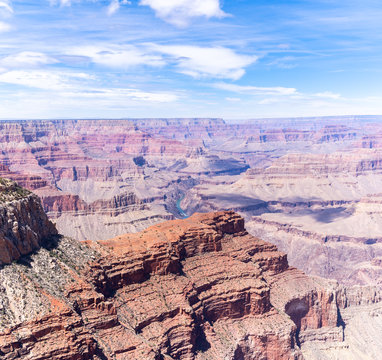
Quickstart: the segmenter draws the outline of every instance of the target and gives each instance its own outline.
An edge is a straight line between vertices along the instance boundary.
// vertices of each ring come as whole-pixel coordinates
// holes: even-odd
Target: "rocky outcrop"
[[[0,270],[0,280],[11,279],[15,271],[22,275],[23,281],[31,284],[29,294],[35,294],[41,304],[39,310],[30,302],[31,313],[42,311],[44,315],[20,324],[16,322],[17,313],[3,318],[2,324],[8,322],[11,326],[0,333],[0,355],[5,359],[31,358],[36,359],[52,358],[63,359],[192,359],[196,360],[241,359],[304,359],[299,345],[304,338],[315,339],[315,331],[335,334],[341,342],[335,284],[310,278],[298,270],[288,266],[286,255],[278,251],[276,247],[250,235],[245,231],[243,218],[233,212],[219,212],[208,214],[196,214],[186,220],[174,220],[153,226],[140,233],[123,235],[107,241],[89,242],[84,246],[60,239],[48,249],[42,249],[34,255],[25,267],[22,263]],[[7,295],[1,295],[2,302],[12,304],[17,296],[8,290]],[[70,251],[81,255],[71,260]]]
[[[70,213],[76,216],[96,214],[101,215],[117,216],[128,211],[141,210],[147,210],[148,208],[147,204],[154,202],[156,200],[162,199],[162,197],[154,198],[146,198],[142,200],[137,197],[134,193],[130,193],[126,194],[115,195],[112,199],[102,200],[97,200],[88,204],[77,195],[46,195],[43,199],[45,211],[46,211],[50,218],[55,218],[59,217],[64,213]]]
[[[0,335],[0,355],[2,359],[9,360],[26,358],[38,360],[48,359],[77,360],[83,360],[94,359],[97,351],[97,344],[89,330],[84,327],[82,320],[79,316],[69,309],[56,315],[48,315],[35,321],[18,325],[9,329]]]
[[[44,241],[51,236],[56,235],[57,231],[55,227],[48,219],[42,208],[40,201],[36,195],[34,195],[20,187],[16,183],[4,179],[0,179],[0,265],[8,264],[24,255],[29,253],[39,248]]]

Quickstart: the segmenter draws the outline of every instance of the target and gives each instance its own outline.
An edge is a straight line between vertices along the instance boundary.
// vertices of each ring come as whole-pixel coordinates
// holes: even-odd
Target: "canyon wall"
[[[344,307],[348,295],[333,282],[308,277],[298,270],[288,266],[286,255],[277,251],[275,246],[249,235],[245,229],[243,218],[232,212],[220,212],[209,214],[197,214],[185,220],[176,220],[153,226],[140,233],[122,235],[110,240],[81,244],[65,238],[57,238],[19,264],[9,265],[0,270],[1,287],[8,283],[8,288],[0,297],[3,304],[18,304],[7,308],[6,316],[2,316],[0,338],[0,353],[3,359],[29,358],[92,359],[273,359],[305,359],[303,346],[310,349],[328,339],[338,345],[344,342],[343,327],[339,319],[340,304]],[[35,301],[15,302],[21,296],[35,297]],[[22,276],[21,284],[11,284],[10,280],[16,276]],[[350,300],[345,307],[356,306]],[[73,252],[82,258],[72,257]]]
[[[363,359],[373,359],[382,349],[382,345],[376,340],[371,347],[367,344],[368,336],[374,334],[379,325],[382,291],[373,287],[343,287],[333,281],[307,276],[301,271],[288,265],[287,256],[271,244],[251,235],[246,231],[243,218],[231,211],[194,215],[186,219],[163,222],[138,233],[126,234],[107,240],[81,242],[59,235],[42,210],[37,198],[12,182],[2,180],[0,191],[3,206],[8,209],[2,218],[4,224],[12,223],[14,217],[18,216],[19,252],[12,262],[0,267],[0,355],[2,359],[67,359],[104,359],[193,359],[197,360],[218,359],[330,359],[334,356],[352,359],[363,350]],[[44,240],[31,247],[29,229],[33,229],[33,236]],[[361,317],[369,319],[371,326],[361,325]],[[1,250],[8,250],[8,244],[1,242]],[[363,328],[363,333],[356,336],[356,328]],[[17,209],[19,216],[9,209]]]
[[[215,119],[155,119],[130,120],[82,120],[4,121],[0,122],[0,176],[14,180],[19,184],[31,190],[41,197],[43,206],[50,218],[54,219],[60,232],[80,240],[106,238],[125,232],[139,230],[151,224],[173,218],[177,213],[173,194],[180,193],[187,189],[191,180],[203,176],[218,176],[230,174],[239,174],[247,170],[249,166],[242,160],[207,153],[204,142],[211,142],[215,136],[223,136],[227,128],[223,120]],[[91,223],[99,225],[94,228]]]
[[[200,212],[235,210],[245,218],[250,232],[266,238],[288,254],[290,263],[308,273],[334,279],[345,284],[378,285],[381,271],[382,207],[381,195],[382,179],[382,133],[381,118],[373,116],[281,119],[260,119],[238,122],[215,119],[156,119],[4,121],[0,123],[0,176],[11,178],[41,197],[43,207],[60,232],[79,240],[105,240],[122,233],[140,231],[151,225]]]

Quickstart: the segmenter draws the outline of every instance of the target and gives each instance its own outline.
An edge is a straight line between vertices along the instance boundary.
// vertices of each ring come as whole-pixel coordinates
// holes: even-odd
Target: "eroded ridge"
[[[17,311],[2,318],[3,331],[0,335],[0,356],[7,360],[20,358],[31,359],[195,359],[303,359],[299,344],[307,333],[310,341],[318,329],[326,329],[334,341],[342,341],[343,331],[337,316],[336,292],[327,281],[309,278],[301,272],[288,266],[286,255],[278,251],[276,247],[248,234],[244,227],[244,220],[232,211],[196,215],[184,220],[174,220],[153,226],[140,233],[123,235],[110,240],[83,244],[64,238],[60,239],[48,249],[44,248],[28,258],[27,264],[13,264],[1,271],[0,279],[4,285],[16,271],[23,278],[24,288],[29,286],[28,296],[33,293],[41,304],[38,308],[26,303],[22,311],[31,315],[22,317]],[[13,304],[19,293],[7,290],[1,295],[2,303]]]

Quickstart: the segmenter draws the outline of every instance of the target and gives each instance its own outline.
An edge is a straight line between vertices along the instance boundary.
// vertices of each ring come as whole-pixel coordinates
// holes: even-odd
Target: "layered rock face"
[[[337,299],[344,301],[346,295],[343,291],[340,298],[335,283],[308,277],[298,270],[288,266],[286,255],[277,251],[275,246],[253,237],[246,232],[243,219],[232,211],[207,214],[197,214],[185,220],[176,220],[156,225],[140,233],[124,235],[110,240],[84,245],[60,238],[19,264],[12,264],[0,270],[0,287],[8,283],[8,289],[0,295],[2,304],[18,304],[18,308],[12,305],[7,307],[7,316],[1,317],[0,354],[3,359],[47,359],[225,359],[304,359],[301,346],[303,339],[312,346],[326,334],[332,341],[343,342],[343,328],[339,324]],[[37,299],[33,302],[26,301],[22,312],[17,301],[23,294]],[[22,286],[10,285],[10,279],[18,274],[22,280]],[[72,258],[73,252],[80,256]]]
[[[346,125],[335,119],[328,119],[326,124],[319,121],[312,123],[310,128],[302,123],[289,128],[290,122],[280,123],[280,129],[276,130],[264,126],[252,131],[244,143],[241,138],[228,140],[221,146],[214,146],[215,150],[241,153],[251,167],[245,173],[225,181],[203,181],[188,191],[180,204],[186,213],[214,211],[224,209],[233,209],[245,217],[250,232],[275,244],[283,251],[287,252],[291,264],[311,274],[335,279],[346,285],[379,285],[382,272],[380,259],[382,255],[382,213],[380,189],[382,185],[380,140],[381,122],[371,124],[365,117],[365,123],[355,123],[350,119]]]
[[[11,178],[40,196],[45,210],[60,232],[80,240],[95,240],[112,238],[119,234],[138,231],[162,221],[186,216],[196,212],[218,211],[224,209],[238,211],[246,219],[250,233],[263,236],[288,254],[290,263],[311,274],[333,278],[345,284],[379,284],[382,271],[381,263],[382,251],[382,204],[380,190],[382,185],[381,118],[368,116],[291,119],[261,119],[242,122],[228,122],[221,119],[151,119],[95,120],[8,121],[0,123],[0,175]]]
[[[23,186],[37,193],[42,199],[43,205],[49,216],[56,219],[59,230],[66,234],[69,222],[75,223],[78,230],[67,234],[83,240],[86,232],[89,238],[96,238],[100,232],[109,237],[120,233],[125,223],[125,231],[134,230],[129,224],[134,221],[139,229],[148,224],[147,219],[157,222],[178,215],[171,200],[167,193],[183,192],[188,187],[181,185],[192,177],[199,181],[212,178],[219,183],[221,177],[241,174],[253,165],[270,163],[268,152],[283,154],[288,148],[307,148],[313,144],[341,144],[345,144],[355,138],[360,139],[362,131],[342,125],[328,126],[328,120],[321,120],[322,129],[307,128],[307,122],[302,120],[284,120],[284,129],[277,128],[274,122],[261,120],[236,124],[227,123],[221,119],[129,119],[124,120],[62,120],[40,121],[3,121],[0,125],[0,176],[11,178]],[[98,223],[103,225],[94,232],[88,225],[89,219],[98,209],[92,204],[98,200],[106,201],[103,209],[107,214],[99,214]],[[132,193],[139,201],[130,208],[118,207],[118,202],[112,201],[115,196],[129,196]],[[140,202],[149,203],[148,199],[156,199],[149,206],[139,207]],[[355,119],[334,121],[359,124]],[[117,213],[118,219],[109,219]],[[134,216],[126,215],[133,212]]]
[[[44,240],[28,255],[19,255],[18,261],[0,268],[0,357],[7,360],[14,359],[91,359],[95,360],[116,359],[164,360],[169,359],[219,360],[288,359],[330,359],[334,357],[356,359],[353,355],[362,353],[364,359],[373,359],[382,349],[382,344],[376,342],[367,347],[367,337],[375,333],[377,327],[382,291],[375,288],[344,288],[331,281],[307,276],[299,270],[288,266],[287,257],[273,245],[252,236],[245,230],[243,217],[231,211],[194,215],[187,219],[169,221],[149,228],[139,233],[122,235],[109,240],[81,243],[58,235],[40,208],[30,208],[27,200],[36,202],[36,197],[8,181],[2,181],[2,198],[7,207],[25,207],[26,217],[20,218],[19,226],[34,229]],[[30,253],[28,232],[20,230],[19,236],[26,249],[20,249],[20,254]],[[360,327],[360,316],[369,319],[371,326],[364,326],[361,336],[356,337],[356,329]]]
[[[212,137],[226,133],[227,125],[221,119],[143,119],[131,120],[101,120],[3,121],[0,125],[0,176],[14,179],[19,184],[33,191],[41,197],[44,208],[50,218],[54,219],[60,232],[80,240],[91,239],[109,238],[121,233],[142,229],[154,223],[172,218],[178,214],[175,204],[179,194],[188,189],[194,177],[239,174],[247,170],[248,166],[243,160],[207,153],[204,141],[211,142]]]
[[[0,178],[0,265],[8,264],[26,254],[40,248],[43,242],[50,237],[57,234],[56,228],[48,218],[43,210],[39,198],[28,191],[20,187],[14,182]]]

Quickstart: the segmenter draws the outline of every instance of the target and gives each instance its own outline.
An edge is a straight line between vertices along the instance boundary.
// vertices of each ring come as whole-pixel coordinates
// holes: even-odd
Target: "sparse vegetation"
[[[23,199],[24,198],[31,194],[31,192],[23,188],[18,185],[13,181],[7,179],[1,178],[0,179],[0,203],[6,202]]]
[[[145,165],[146,163],[146,161],[144,157],[142,156],[137,156],[139,157],[134,157],[133,160],[136,165],[141,167]]]

